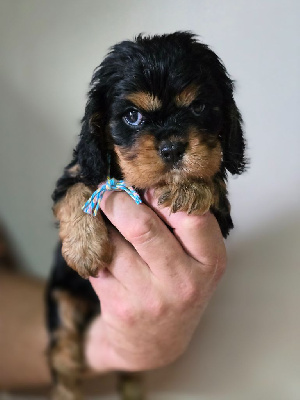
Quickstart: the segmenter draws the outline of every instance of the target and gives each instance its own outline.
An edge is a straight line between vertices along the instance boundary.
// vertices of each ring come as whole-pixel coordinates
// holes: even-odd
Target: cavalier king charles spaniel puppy
[[[97,275],[98,271],[110,263],[113,251],[107,229],[108,222],[100,212],[95,216],[85,213],[81,208],[97,189],[107,178],[108,170],[113,178],[124,181],[125,187],[132,187],[140,194],[152,187],[161,207],[169,207],[171,212],[183,211],[188,213],[201,215],[209,210],[214,214],[225,238],[233,226],[226,187],[227,173],[240,174],[245,170],[246,162],[244,154],[245,148],[241,116],[233,97],[234,85],[220,59],[208,46],[200,42],[189,32],[176,32],[172,34],[149,36],[140,35],[133,41],[124,41],[113,46],[103,62],[95,69],[90,86],[78,144],[74,150],[72,160],[65,169],[53,193],[54,213],[59,223],[60,242],[58,246],[47,292],[48,313],[47,317],[50,334],[49,358],[55,384],[54,395],[56,399],[80,399],[80,378],[84,369],[83,344],[85,327],[99,311],[99,301],[86,278]]]

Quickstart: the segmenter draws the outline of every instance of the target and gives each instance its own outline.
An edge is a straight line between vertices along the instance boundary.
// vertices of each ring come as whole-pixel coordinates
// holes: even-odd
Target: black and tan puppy
[[[134,41],[125,41],[115,45],[93,75],[82,125],[79,143],[74,151],[72,162],[67,166],[53,194],[54,212],[59,222],[62,246],[59,246],[48,293],[49,310],[48,319],[51,336],[50,361],[56,384],[56,398],[76,398],[76,388],[83,364],[82,347],[83,334],[85,325],[98,310],[96,297],[85,278],[96,275],[100,268],[104,268],[111,260],[113,249],[110,243],[105,221],[99,212],[96,217],[84,213],[81,208],[101,182],[105,181],[109,169],[112,177],[125,180],[126,184],[135,187],[139,192],[153,187],[161,207],[170,207],[171,212],[184,211],[195,214],[202,214],[209,210],[216,216],[224,238],[233,226],[231,218],[226,186],[227,172],[240,175],[245,169],[244,150],[245,146],[241,124],[241,117],[233,97],[233,83],[221,61],[214,52],[188,32],[177,32],[173,34],[149,37],[138,36]],[[109,167],[108,155],[111,161]]]

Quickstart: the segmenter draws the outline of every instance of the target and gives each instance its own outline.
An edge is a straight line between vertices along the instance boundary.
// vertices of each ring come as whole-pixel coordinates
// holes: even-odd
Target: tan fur
[[[213,178],[219,170],[221,162],[222,156],[221,146],[215,135],[209,138],[199,132],[195,128],[191,128],[188,137],[188,147],[183,157],[181,171],[180,168],[176,175],[171,173],[167,174],[166,181],[167,184],[159,186],[156,190],[158,200],[160,205],[171,208],[171,212],[182,211],[189,213],[202,215],[209,210],[211,206],[217,206],[219,199],[220,183]]]
[[[84,342],[85,338],[82,329],[85,319],[86,314],[90,312],[91,304],[87,301],[71,295],[67,292],[62,290],[56,289],[52,295],[58,304],[59,317],[61,322],[59,329],[53,333],[52,337],[54,345],[49,352],[49,359],[51,368],[55,370],[55,385],[52,394],[52,400],[82,400],[82,382],[85,374],[88,373],[84,358]],[[122,400],[143,400],[141,377],[139,374],[127,372],[119,374],[119,385],[118,387]]]
[[[197,129],[192,127],[190,130],[188,137],[188,146],[183,159],[183,173],[188,177],[195,177],[207,180],[214,176],[219,170],[222,158],[222,154],[221,145],[216,136],[212,136],[211,138],[207,138],[205,133],[198,132]]]
[[[61,323],[59,329],[53,333],[52,339],[55,345],[49,350],[49,359],[51,367],[55,371],[56,377],[56,384],[52,396],[52,400],[82,400],[81,387],[82,376],[85,368],[83,352],[83,335],[79,329],[83,322],[85,314],[89,311],[89,304],[83,300],[72,296],[66,292],[61,290],[57,290],[52,294],[58,304],[59,316]]]
[[[137,187],[143,189],[150,187],[155,187],[157,196],[159,200],[159,204],[165,207],[170,207],[171,212],[181,211],[185,211],[189,213],[202,214],[209,210],[209,208],[218,202],[218,191],[212,177],[219,171],[222,156],[221,147],[216,135],[209,138],[203,133],[197,131],[193,126],[188,134],[188,146],[182,160],[181,165],[177,168],[169,170],[159,155],[158,149],[154,137],[150,134],[145,134],[137,139],[134,146],[130,149],[115,146],[115,150],[118,156],[120,165],[123,172],[126,183]]]
[[[175,104],[179,107],[189,107],[191,104],[196,98],[199,92],[199,88],[196,86],[192,84],[192,85],[187,86],[182,92],[175,97]]]
[[[220,178],[216,176],[206,181],[199,179],[198,180],[192,179],[158,187],[156,190],[156,195],[158,198],[159,205],[166,207],[170,207],[171,212],[183,211],[194,214],[201,215],[208,211],[212,206],[220,210],[220,198],[222,197],[224,203],[227,193],[226,183]],[[227,199],[226,201],[226,210],[230,210],[230,205]]]
[[[214,176],[218,171],[220,167],[222,156],[221,146],[215,135],[211,139],[206,138],[205,134],[196,130],[193,126],[188,134],[188,146],[179,167],[169,170],[161,158],[158,151],[158,146],[155,142],[155,138],[150,134],[144,134],[138,138],[131,149],[115,145],[115,149],[126,183],[142,189],[159,185],[165,182],[171,184],[193,178],[208,180]]]
[[[214,202],[213,191],[214,191],[212,181],[206,182],[199,180],[191,180],[193,179],[184,181],[159,187],[155,191],[155,193],[158,198],[158,204],[164,207],[170,207],[171,212],[184,211],[190,214],[194,214],[201,215],[208,211]]]
[[[78,272],[82,277],[87,278],[90,276],[97,276],[98,271],[111,261],[112,253],[112,247],[109,241],[107,229],[100,213],[95,217],[84,213],[81,208],[93,192],[82,183],[78,183],[70,188],[64,198],[55,205],[54,209],[54,213],[60,223],[60,228],[59,232],[62,243],[62,253],[68,265]]]
[[[144,189],[155,185],[164,178],[163,177],[167,170],[163,161],[160,157],[158,151],[153,135],[149,134],[144,134],[138,138],[132,148],[123,148],[120,146],[115,146],[115,151],[118,157],[118,160],[122,170],[125,181],[129,185],[133,185],[139,188]]]
[[[136,92],[128,95],[126,98],[130,101],[138,108],[141,110],[148,111],[148,112],[155,111],[161,108],[162,104],[159,98],[155,96],[150,93],[144,92]]]
[[[68,171],[68,172],[71,177],[75,177],[79,175],[81,170],[80,166],[79,164],[75,164],[75,165],[69,168]]]

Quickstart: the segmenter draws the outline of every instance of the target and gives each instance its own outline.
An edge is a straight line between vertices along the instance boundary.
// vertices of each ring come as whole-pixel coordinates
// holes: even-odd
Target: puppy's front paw
[[[108,237],[107,229],[102,219],[88,215],[83,215],[82,219],[73,226],[72,229],[67,228],[68,232],[66,235],[63,234],[64,228],[61,227],[60,232],[60,236],[62,240],[62,254],[68,265],[78,272],[83,278],[87,278],[90,276],[96,277],[100,269],[103,268],[112,261],[113,248]]]
[[[169,207],[172,213],[179,211],[184,211],[190,214],[196,214],[201,215],[208,211],[213,203],[213,196],[211,188],[209,184],[203,182],[199,182],[188,182],[180,184],[175,185],[167,186],[157,189],[158,200],[158,204],[164,207]]]
[[[84,213],[81,208],[82,206],[90,196],[92,192],[89,188],[80,183],[70,188],[65,197],[56,204],[54,208],[54,212],[59,221],[60,225],[59,235],[62,242],[62,254],[68,265],[78,272],[84,278],[91,276],[97,276],[99,269],[103,268],[111,262],[113,250],[112,244],[110,243],[106,226],[100,214],[95,217]]]

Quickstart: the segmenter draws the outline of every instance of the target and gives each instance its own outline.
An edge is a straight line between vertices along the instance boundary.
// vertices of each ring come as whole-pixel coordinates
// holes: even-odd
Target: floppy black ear
[[[205,44],[197,42],[196,46],[194,48],[200,60],[200,65],[205,62],[210,72],[210,77],[214,80],[221,92],[223,101],[222,107],[223,115],[223,127],[220,133],[223,152],[223,165],[231,174],[241,174],[245,169],[246,164],[245,155],[245,143],[242,126],[242,118],[233,98],[234,84],[229,75],[223,63],[217,55]],[[195,39],[192,34],[193,43],[195,44]]]
[[[225,104],[224,113],[225,111],[224,119],[224,123],[223,128],[221,134],[221,138],[223,150],[223,164],[226,169],[232,174],[240,174],[244,171],[246,166],[245,151],[245,141],[243,133],[242,122],[242,118],[240,113],[231,94],[231,99]]]
[[[203,58],[212,72],[212,74],[218,86],[222,93],[223,101],[223,106],[222,106],[224,122],[222,131],[220,132],[223,151],[223,166],[232,174],[241,174],[245,169],[246,164],[245,153],[245,142],[242,125],[242,118],[240,113],[233,98],[234,84],[227,72],[225,66],[215,53],[205,45],[201,45],[205,52]]]
[[[79,142],[74,152],[75,157],[76,157],[81,168],[81,177],[85,184],[90,185],[97,185],[106,179],[108,168],[108,144],[107,129],[108,115],[106,104],[106,94],[100,83],[98,74],[94,74],[91,83],[91,88],[88,94],[88,101],[85,109],[85,113],[82,121],[82,125]]]

